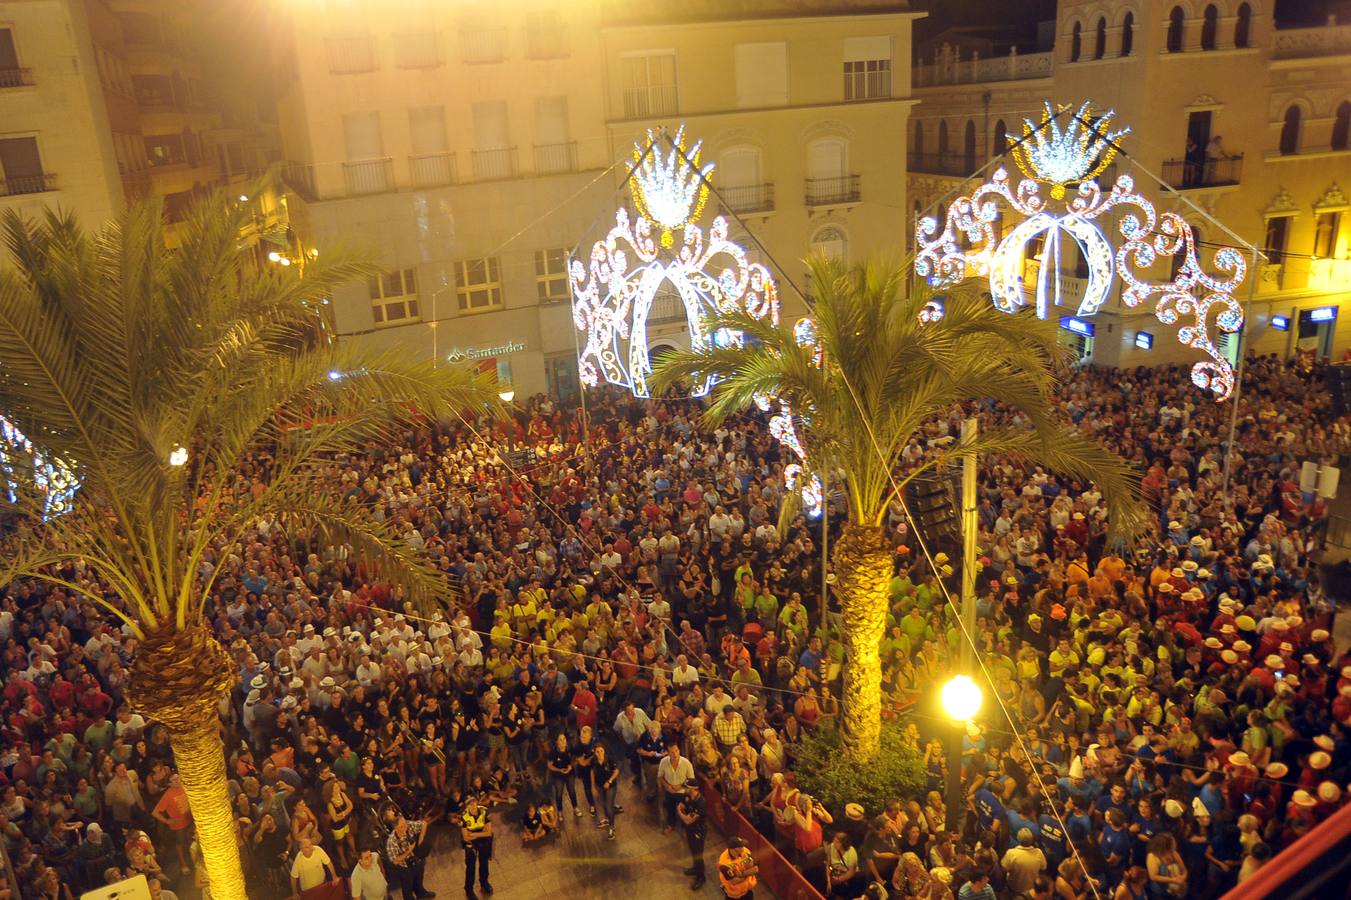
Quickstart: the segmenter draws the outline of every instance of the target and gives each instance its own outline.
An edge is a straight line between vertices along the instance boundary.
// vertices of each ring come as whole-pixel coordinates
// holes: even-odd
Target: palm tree
[[[1026,311],[1008,316],[966,285],[945,295],[942,318],[925,323],[920,315],[934,298],[922,289],[904,296],[905,268],[873,259],[852,269],[830,258],[809,259],[816,344],[803,344],[795,334],[794,323],[772,324],[739,311],[721,314],[707,326],[745,334],[744,346],[711,347],[667,355],[651,379],[655,389],[712,375],[717,379],[704,419],[711,428],[763,398],[775,396],[790,406],[807,474],[842,474],[849,514],[832,552],[846,649],[841,733],[848,754],[862,763],[877,755],[880,737],[880,641],[884,633],[893,557],[883,529],[888,507],[904,484],[927,467],[898,472],[900,456],[923,424],[968,401],[993,400],[1021,413],[1026,423],[987,430],[975,443],[953,446],[930,465],[976,453],[1006,453],[1041,462],[1066,475],[1096,482],[1112,508],[1112,526],[1120,533],[1131,533],[1144,520],[1137,505],[1138,482],[1123,462],[1054,414],[1054,389],[1067,369],[1055,326]]]
[[[304,268],[260,264],[239,238],[248,211],[219,196],[189,212],[177,251],[165,250],[158,203],[134,206],[97,234],[85,233],[71,218],[53,213],[34,223],[8,214],[1,227],[14,266],[0,272],[0,414],[29,439],[9,441],[0,452],[14,512],[31,514],[9,540],[3,583],[19,577],[38,579],[95,604],[129,630],[137,641],[126,695],[133,706],[168,727],[177,767],[190,802],[213,898],[246,897],[228,792],[217,704],[238,679],[235,665],[210,633],[214,590],[234,547],[263,518],[297,538],[345,542],[421,600],[445,590],[433,569],[387,525],[329,486],[321,475],[335,455],[384,440],[420,412],[437,418],[498,405],[492,381],[467,371],[336,346],[323,338],[321,307],[336,286],[379,270],[329,253]],[[43,467],[64,466],[82,482],[63,510],[53,510]],[[246,462],[259,477],[251,484],[241,473]]]

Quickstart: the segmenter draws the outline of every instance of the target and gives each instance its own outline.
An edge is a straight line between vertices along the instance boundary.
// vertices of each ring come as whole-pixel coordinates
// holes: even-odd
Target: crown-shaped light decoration
[[[684,145],[684,128],[683,124],[670,141],[670,152],[663,155],[659,148],[659,138],[650,129],[645,143],[635,145],[633,155],[637,165],[630,179],[630,190],[637,210],[641,216],[662,226],[660,241],[665,248],[674,245],[673,231],[700,217],[709,195],[707,177],[715,167],[713,163],[698,166],[702,141],[697,142],[687,151]]]
[[[1116,154],[1116,140],[1130,132],[1128,127],[1114,132],[1107,127],[1116,112],[1109,110],[1094,118],[1090,102],[1084,102],[1063,129],[1057,118],[1071,108],[1064,105],[1055,110],[1047,100],[1040,124],[1024,119],[1024,137],[1011,151],[1014,161],[1026,175],[1051,185],[1050,197],[1061,200],[1065,195],[1065,185],[1094,179],[1107,167]]]

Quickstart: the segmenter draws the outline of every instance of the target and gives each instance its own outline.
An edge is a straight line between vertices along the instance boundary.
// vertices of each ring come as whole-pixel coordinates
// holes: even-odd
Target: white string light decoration
[[[67,511],[80,484],[79,479],[71,468],[60,460],[50,459],[40,452],[26,436],[8,420],[0,418],[0,475],[3,479],[4,498],[11,504],[18,503],[22,495],[32,492],[41,500],[43,519],[56,516]]]
[[[1076,315],[1095,315],[1106,301],[1118,274],[1122,280],[1121,303],[1133,309],[1157,293],[1156,318],[1165,325],[1175,325],[1188,315],[1192,319],[1177,330],[1179,342],[1210,357],[1192,366],[1191,381],[1224,401],[1234,389],[1233,369],[1212,338],[1215,332],[1233,333],[1241,330],[1245,314],[1233,294],[1246,275],[1246,260],[1235,247],[1219,248],[1211,261],[1221,278],[1206,274],[1198,260],[1192,227],[1176,212],[1159,213],[1148,199],[1136,191],[1130,174],[1121,174],[1106,194],[1094,179],[1106,164],[1112,142],[1124,132],[1104,132],[1110,111],[1088,127],[1080,127],[1092,108],[1084,104],[1071,127],[1060,129],[1047,104],[1047,119],[1039,127],[1027,122],[1027,142],[1012,154],[1027,176],[1013,189],[1006,169],[998,167],[989,181],[950,203],[941,231],[937,219],[928,215],[917,222],[915,271],[935,286],[950,286],[971,277],[987,277],[994,306],[1010,314],[1035,301],[1037,315],[1044,319],[1063,304],[1061,273],[1061,236],[1073,241],[1087,264],[1088,273]],[[1137,273],[1170,256],[1181,256],[1181,264],[1170,283],[1152,283]],[[1029,242],[1045,238],[1035,285],[1027,285],[1024,277]],[[1051,197],[1062,199],[1066,182],[1079,185],[1061,213],[1050,211],[1037,182],[1052,184]],[[998,241],[993,226],[999,216],[1001,201],[1024,218]],[[1118,213],[1117,231],[1124,240],[1114,251],[1106,230],[1096,221],[1110,211]],[[925,309],[920,318],[928,322],[942,312]]]
[[[646,328],[653,303],[663,285],[669,283],[683,306],[692,349],[738,345],[742,336],[723,328],[709,334],[704,321],[715,314],[740,309],[778,324],[779,308],[777,287],[767,267],[750,261],[744,248],[729,238],[729,224],[722,215],[713,219],[706,233],[695,223],[703,206],[712,163],[697,169],[697,143],[690,154],[683,150],[683,125],[676,135],[670,155],[663,157],[655,143],[660,139],[649,132],[648,144],[638,147],[632,189],[638,216],[621,207],[607,236],[593,245],[588,264],[575,257],[569,263],[574,325],[587,337],[578,359],[580,382],[589,387],[605,382],[627,388],[637,397],[650,397],[647,379],[652,370]],[[713,383],[709,377],[692,389],[692,396],[705,396]],[[678,247],[672,232],[681,232]]]

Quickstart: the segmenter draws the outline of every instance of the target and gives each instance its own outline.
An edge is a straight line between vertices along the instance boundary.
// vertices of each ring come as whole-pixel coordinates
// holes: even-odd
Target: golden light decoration
[[[670,141],[670,151],[663,155],[658,146],[660,138],[650,129],[645,143],[634,145],[633,156],[636,165],[629,180],[630,192],[639,215],[661,226],[660,244],[669,249],[674,243],[673,232],[700,217],[707,201],[709,191],[707,178],[715,167],[711,162],[700,168],[699,161],[702,142],[697,142],[687,151],[684,142],[684,128],[683,124]]]
[[[1054,110],[1047,100],[1040,124],[1024,119],[1023,139],[1010,150],[1014,161],[1028,177],[1051,184],[1051,198],[1062,199],[1065,195],[1065,185],[1094,179],[1106,169],[1117,153],[1116,140],[1129,132],[1128,128],[1109,132],[1108,125],[1116,112],[1109,110],[1095,117],[1090,102],[1084,102],[1063,129],[1058,118],[1071,108],[1064,105]]]

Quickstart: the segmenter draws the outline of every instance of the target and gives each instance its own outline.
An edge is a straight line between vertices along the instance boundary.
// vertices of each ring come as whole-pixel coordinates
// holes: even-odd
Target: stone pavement
[[[627,776],[620,781],[619,802],[626,809],[617,816],[616,839],[611,842],[586,812],[585,799],[579,792],[584,817],[577,819],[565,798],[559,833],[542,845],[522,846],[517,827],[502,824],[501,807],[494,812],[495,845],[490,877],[495,891],[490,900],[530,900],[534,898],[561,897],[573,900],[625,898],[629,900],[696,900],[721,898],[715,871],[717,857],[726,846],[722,834],[711,828],[704,855],[708,882],[700,892],[690,890],[690,878],[682,873],[690,862],[683,832],[678,826],[665,836],[658,825],[656,807],[643,802]],[[457,833],[453,838],[444,824],[433,831],[434,849],[429,858],[424,884],[442,898],[463,898],[464,864]]]

